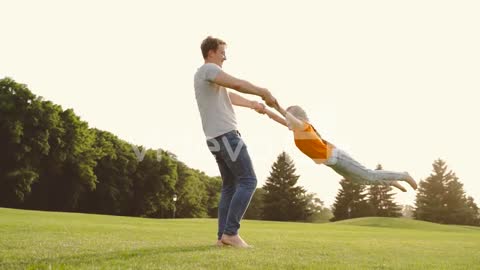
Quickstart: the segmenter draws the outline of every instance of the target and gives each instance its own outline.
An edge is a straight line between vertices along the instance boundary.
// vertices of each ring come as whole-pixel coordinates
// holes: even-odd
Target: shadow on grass
[[[213,245],[199,245],[197,246],[175,246],[152,248],[137,249],[117,251],[107,252],[100,252],[72,255],[60,256],[52,258],[25,260],[14,262],[0,262],[0,269],[33,269],[32,266],[43,268],[48,268],[49,265],[64,265],[71,266],[83,264],[85,263],[90,264],[98,262],[103,263],[110,260],[126,260],[138,257],[143,257],[160,256],[163,254],[187,253],[192,252],[221,250],[219,248]]]

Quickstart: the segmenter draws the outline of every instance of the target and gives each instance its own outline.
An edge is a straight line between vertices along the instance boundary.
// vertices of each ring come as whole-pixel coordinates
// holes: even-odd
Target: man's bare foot
[[[218,247],[223,247],[226,245],[224,244],[223,243],[221,240],[217,240],[216,244],[214,244]]]
[[[407,176],[408,177],[404,180],[415,190],[417,189],[417,184],[415,180],[410,176],[408,172],[405,172]]]
[[[404,192],[408,191],[396,181],[392,181],[387,183],[391,186],[393,186],[397,188],[403,192]]]
[[[252,247],[248,245],[238,234],[236,235],[229,235],[223,234],[221,240],[222,243],[226,245],[229,245],[233,247],[240,248],[248,248]]]
[[[242,242],[246,244],[249,248],[253,248],[255,246],[246,243],[244,239],[238,234],[238,236],[241,240]]]

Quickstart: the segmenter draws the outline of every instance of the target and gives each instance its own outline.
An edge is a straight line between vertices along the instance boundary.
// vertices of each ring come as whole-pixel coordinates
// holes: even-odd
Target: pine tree
[[[421,181],[419,187],[415,204],[416,208],[414,214],[415,219],[430,221],[439,223],[454,224],[468,224],[474,222],[478,213],[475,213],[475,203],[467,198],[463,189],[463,184],[459,182],[457,177],[454,172],[448,170],[446,163],[443,160],[439,159],[433,163],[433,172],[425,181]]]
[[[369,205],[367,201],[366,186],[361,183],[354,182],[348,179],[342,179],[340,182],[341,188],[337,194],[335,201],[332,207],[332,211],[334,216],[330,221],[335,221],[366,216],[368,216],[371,212]]]
[[[442,160],[436,160],[433,165],[433,173],[424,181],[420,181],[415,203],[414,219],[416,219],[444,223],[444,217],[447,213],[446,208],[443,203],[443,197],[446,192],[446,189],[444,183],[444,178],[451,178],[451,172],[447,173],[447,170],[445,164]]]
[[[467,199],[467,203],[466,204],[469,211],[469,217],[466,222],[466,224],[471,225],[480,226],[480,210],[479,208],[474,201],[473,197],[469,196]]]
[[[305,194],[306,192],[304,188],[300,186],[296,186],[299,176],[295,174],[296,169],[292,160],[284,151],[278,157],[271,170],[270,175],[263,187],[265,191],[263,198],[263,217],[267,220],[290,221],[306,220],[311,214],[308,210],[308,199]]]
[[[401,216],[401,207],[394,202],[393,199],[394,193],[389,193],[393,191],[390,186],[378,184],[379,185],[372,185],[369,187],[368,198],[368,202],[370,206],[371,210],[371,215],[375,216],[386,217],[397,217]],[[378,163],[376,170],[383,170],[382,166]]]

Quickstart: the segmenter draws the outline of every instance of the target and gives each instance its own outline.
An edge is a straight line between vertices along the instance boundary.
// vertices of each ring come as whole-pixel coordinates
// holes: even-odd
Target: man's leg
[[[223,159],[222,157],[217,158],[217,163],[221,174],[222,182],[221,194],[219,203],[218,212],[218,240],[220,240],[225,228],[228,213],[233,196],[235,192],[235,178]]]
[[[228,213],[233,195],[235,191],[235,177],[227,165],[225,161],[224,156],[222,153],[222,147],[218,138],[207,141],[207,144],[216,161],[221,175],[222,181],[221,194],[219,203],[218,208],[218,225],[217,240],[220,240],[224,230]]]
[[[233,140],[229,140],[234,149],[237,147],[241,147],[238,157],[227,160],[227,164],[237,180],[237,187],[233,196],[228,213],[226,226],[225,227],[224,233],[228,235],[234,235],[238,234],[238,230],[240,227],[240,222],[247,209],[256,187],[257,187],[257,178],[246,146],[240,138],[237,144],[235,137]]]
[[[227,165],[232,173],[235,177],[236,183],[237,185],[231,201],[226,221],[225,229],[223,233],[228,236],[237,236],[240,226],[240,222],[247,209],[251,199],[255,191],[257,183],[257,179],[253,167],[246,145],[238,135],[234,133],[233,135],[228,136],[225,145],[226,149],[231,151],[221,151],[226,155],[225,160]],[[241,238],[237,238],[239,239],[245,244]]]

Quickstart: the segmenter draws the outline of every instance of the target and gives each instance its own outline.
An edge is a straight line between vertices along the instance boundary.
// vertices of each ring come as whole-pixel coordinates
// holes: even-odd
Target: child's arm
[[[277,101],[274,107],[278,112],[284,116],[289,123],[291,123],[291,128],[294,130],[304,130],[306,127],[306,123],[303,121],[296,118],[295,116],[288,112],[279,105],[278,101]]]
[[[285,111],[277,102],[275,106],[274,107],[279,113],[283,115],[286,119],[283,118],[272,111],[268,110],[270,109],[265,109],[265,113],[273,120],[287,127],[288,127],[286,118],[291,123],[292,127],[292,129],[297,130],[304,130],[306,125],[304,122],[298,119],[290,113]]]
[[[265,109],[265,113],[273,120],[287,127],[288,127],[285,119],[278,115],[272,111],[268,109]]]
[[[286,118],[289,123],[291,123],[291,126],[293,130],[303,131],[304,130],[307,128],[307,124],[303,121],[298,119],[290,113],[288,112],[286,112]]]

